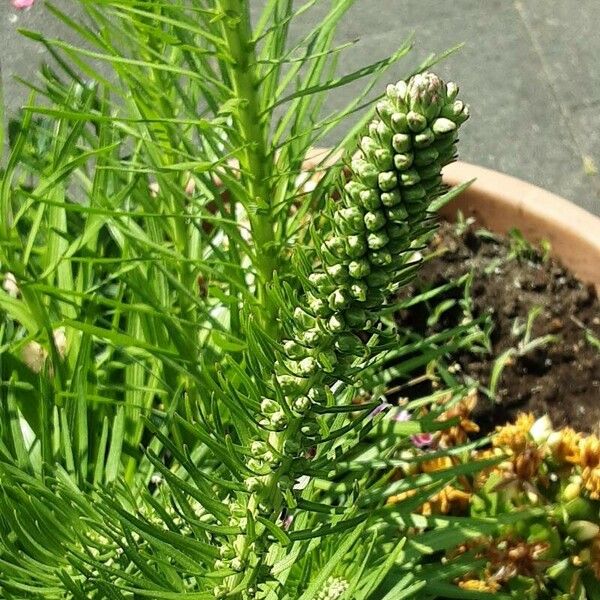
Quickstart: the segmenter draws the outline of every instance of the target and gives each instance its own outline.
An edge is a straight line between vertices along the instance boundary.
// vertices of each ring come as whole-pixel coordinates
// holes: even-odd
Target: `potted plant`
[[[537,468],[560,446],[526,420],[495,440],[492,451],[476,451],[485,441],[471,441],[471,387],[450,377],[444,358],[486,340],[477,318],[425,336],[393,324],[398,294],[414,278],[436,225],[432,212],[466,188],[445,189],[440,171],[455,158],[458,129],[469,115],[454,83],[444,83],[423,64],[415,74],[387,87],[377,103],[330,154],[346,157],[314,182],[306,171],[305,155],[335,125],[362,106],[377,77],[410,49],[339,78],[332,73],[340,49],[332,45],[336,25],[352,2],[335,2],[315,30],[297,44],[287,37],[292,19],[311,8],[283,0],[269,2],[253,28],[249,2],[111,2],[79,2],[89,22],[83,25],[51,4],[47,8],[81,38],[81,46],[25,32],[51,49],[59,71],[44,67],[41,84],[31,84],[46,102],[30,102],[9,129],[10,146],[0,186],[1,341],[0,470],[0,588],[3,597],[52,599],[229,598],[298,599],[487,597],[492,559],[470,541],[510,534],[533,545],[531,515],[548,532],[571,482],[594,494],[593,438],[575,439],[577,462],[555,486],[556,503],[532,505],[524,488],[495,504],[493,476],[504,477],[507,456],[525,470],[521,455],[534,441],[546,444]],[[560,569],[560,593],[575,580],[578,590],[593,590],[594,497],[583,501],[588,512],[570,512],[554,555],[544,544],[529,559],[568,557],[574,526],[588,553],[574,569]],[[336,114],[322,115],[324,93],[366,76],[365,92]],[[395,392],[432,367],[439,387],[394,408]],[[528,530],[508,531],[516,520],[527,521]],[[504,583],[536,573],[518,569]],[[414,303],[431,299],[429,290],[414,297]],[[110,76],[96,66],[99,61],[113,68]]]

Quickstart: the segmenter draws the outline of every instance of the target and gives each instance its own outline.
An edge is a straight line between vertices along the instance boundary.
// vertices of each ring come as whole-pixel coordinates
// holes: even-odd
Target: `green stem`
[[[274,324],[274,312],[267,295],[266,290],[275,272],[277,256],[275,232],[274,212],[271,205],[272,190],[270,184],[270,167],[265,120],[261,116],[261,108],[257,70],[257,62],[255,48],[252,39],[248,4],[247,0],[218,0],[219,6],[225,16],[223,20],[223,32],[228,54],[227,72],[234,92],[234,97],[240,101],[235,114],[235,123],[242,147],[239,156],[242,180],[248,192],[248,203],[252,209],[249,215],[256,252],[253,259],[258,273],[258,297],[264,309],[263,324],[267,330],[273,332]]]

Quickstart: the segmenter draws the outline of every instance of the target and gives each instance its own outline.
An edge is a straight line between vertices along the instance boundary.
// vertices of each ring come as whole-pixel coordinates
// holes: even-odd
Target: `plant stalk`
[[[261,105],[258,85],[256,52],[253,41],[247,0],[218,0],[218,4],[223,14],[223,32],[228,54],[227,72],[233,89],[235,99],[239,100],[234,116],[234,124],[240,137],[241,149],[239,157],[241,176],[248,194],[246,208],[249,214],[255,249],[253,260],[258,273],[257,294],[263,308],[263,327],[272,334],[275,326],[274,308],[268,298],[267,289],[275,271],[277,256],[274,215],[271,203],[270,168],[271,163],[268,159],[268,151],[266,125],[261,113]]]

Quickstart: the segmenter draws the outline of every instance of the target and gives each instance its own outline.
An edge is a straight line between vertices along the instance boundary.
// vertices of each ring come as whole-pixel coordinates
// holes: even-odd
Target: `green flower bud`
[[[425,198],[427,194],[425,188],[421,185],[416,185],[402,190],[402,194],[403,198],[408,204],[416,202],[419,202]]]
[[[287,456],[297,456],[301,451],[301,447],[299,442],[295,440],[291,439],[287,439],[284,443],[284,451]],[[296,411],[299,414],[305,414],[308,410],[307,408],[304,412]],[[310,402],[306,396],[302,396],[309,402],[309,409],[310,407]],[[299,400],[297,400],[293,403],[295,408]]]
[[[412,140],[409,134],[402,133],[398,133],[393,136],[392,141],[392,145],[394,149],[397,153],[403,153],[410,150],[412,146]]]
[[[365,310],[360,308],[357,308],[346,311],[345,316],[348,324],[351,328],[358,329],[364,329],[367,325],[367,314]]]
[[[432,73],[426,72],[413,76],[409,81],[407,87],[407,101],[409,108],[413,111],[423,114],[424,117],[429,120],[437,117],[445,103],[445,96],[446,90],[444,84],[439,77]]]
[[[400,191],[396,189],[389,192],[385,192],[380,195],[381,202],[384,206],[389,207],[395,206],[401,202],[402,198]]]
[[[358,207],[354,207],[350,208],[343,208],[338,211],[339,217],[346,225],[349,233],[360,233],[364,228],[363,215]]]
[[[442,166],[439,162],[436,161],[426,167],[422,167],[419,171],[421,179],[428,179],[437,177],[440,174]]]
[[[600,526],[590,521],[584,520],[577,520],[570,523],[567,530],[569,535],[577,541],[581,543],[589,541],[595,538],[600,532]]]
[[[392,115],[391,120],[391,127],[394,133],[409,133],[411,130],[408,123],[407,114],[403,112],[397,112]]]
[[[297,371],[298,375],[305,377],[311,375],[315,373],[317,369],[317,364],[314,358],[309,356],[301,360],[297,365]]]
[[[363,136],[360,141],[359,146],[365,156],[370,158],[376,150],[382,148],[372,137],[368,136]]]
[[[370,287],[377,288],[382,288],[388,285],[390,278],[388,272],[381,270],[376,271],[372,271],[368,277],[367,282]]]
[[[373,250],[378,250],[382,248],[388,244],[389,238],[385,231],[381,230],[374,233],[370,233],[368,236],[367,241],[369,248]]]
[[[411,131],[418,133],[424,130],[427,126],[427,119],[423,115],[413,111],[410,111],[406,116],[408,125]]]
[[[441,116],[449,119],[456,122],[465,109],[465,106],[463,102],[457,99],[455,102],[447,104],[444,106],[441,112]]]
[[[364,343],[357,336],[350,334],[340,336],[336,342],[336,346],[337,350],[344,354],[348,354],[354,356],[358,356],[364,353]]]
[[[258,458],[264,455],[267,450],[267,446],[264,442],[257,440],[253,441],[250,447],[251,454],[255,457]]]
[[[431,145],[435,141],[435,137],[434,132],[429,128],[427,128],[414,136],[414,147],[418,149],[422,149],[427,147]]]
[[[261,412],[266,415],[273,414],[281,409],[280,405],[276,401],[266,398],[261,401]]]
[[[293,404],[293,410],[298,413],[302,415],[306,413],[310,410],[312,403],[308,396],[301,396],[295,400]]]
[[[333,333],[338,333],[344,331],[346,327],[345,321],[341,315],[333,315],[328,322],[328,326],[329,330]]]
[[[380,172],[378,178],[378,184],[380,189],[385,192],[394,189],[397,185],[398,182],[396,173],[393,171]]]
[[[378,139],[383,147],[388,147],[391,145],[391,141],[393,134],[392,129],[386,125],[383,121],[377,121],[376,128],[376,139]]]
[[[344,189],[347,194],[356,202],[358,202],[360,197],[360,192],[366,189],[365,186],[355,180],[351,180],[344,185]]]
[[[442,184],[442,178],[441,174],[434,177],[427,178],[422,180],[421,184],[427,194],[431,194],[433,192],[437,191]]]
[[[317,328],[311,328],[306,330],[300,334],[301,340],[308,346],[312,348],[317,347],[322,342],[324,335],[322,331]]]
[[[387,98],[393,103],[397,102],[399,98],[399,94],[398,89],[394,84],[388,84],[386,87],[386,91],[385,93]]]
[[[458,139],[458,133],[456,131],[437,138],[433,145],[441,154],[444,152],[455,151],[455,145]]]
[[[434,147],[430,146],[430,147],[421,150],[415,154],[414,162],[415,166],[419,167],[426,166],[434,162],[439,156],[439,151]]]
[[[387,124],[390,122],[392,113],[393,113],[393,109],[391,105],[388,101],[384,100],[376,103],[376,109],[375,107],[376,112],[383,122]]]
[[[367,245],[363,235],[353,235],[346,238],[346,251],[348,256],[352,258],[359,258],[364,255],[367,250]]]
[[[326,373],[330,373],[334,371],[334,368],[337,362],[337,358],[336,353],[332,350],[325,350],[320,352],[317,357],[319,365]]]
[[[285,340],[283,343],[283,349],[285,354],[290,358],[299,358],[303,357],[306,353],[306,349],[293,340]]]
[[[409,227],[405,223],[401,222],[400,223],[394,222],[393,224],[389,224],[387,228],[387,232],[389,237],[392,242],[406,238],[409,232]],[[408,215],[404,207],[397,207],[400,211],[404,211],[399,215],[403,222],[408,216]],[[402,218],[402,214],[404,215]]]
[[[466,104],[460,114],[455,117],[455,122],[460,125],[468,119],[470,115],[469,107]]]
[[[371,188],[376,187],[377,183],[378,171],[376,166],[362,159],[353,159],[351,166],[353,172],[364,185]]]
[[[328,308],[326,303],[321,299],[311,294],[307,295],[308,301],[308,306],[312,313],[318,316],[326,316],[328,313]]]
[[[400,179],[403,186],[412,186],[418,183],[421,179],[418,171],[413,169],[400,173]]]
[[[357,281],[351,285],[350,290],[351,295],[359,302],[363,302],[366,300],[368,289],[365,283],[361,281]]]
[[[371,269],[370,265],[368,261],[364,259],[353,260],[348,266],[349,273],[353,278],[357,279],[361,279],[366,277],[370,273]]]
[[[370,261],[373,265],[380,266],[386,266],[392,263],[392,257],[389,251],[384,250],[380,251],[371,252],[369,256]]]
[[[270,419],[270,423],[271,427],[279,431],[284,429],[287,425],[287,417],[283,411],[279,411],[271,415]]]
[[[360,195],[360,200],[365,209],[370,210],[374,210],[378,208],[381,204],[380,195],[378,191],[374,190],[364,190]]]
[[[375,151],[373,155],[372,160],[378,170],[385,171],[391,169],[393,166],[393,159],[391,151],[384,148],[380,148]]]
[[[244,484],[246,488],[249,492],[257,492],[263,487],[261,481],[256,477],[249,477],[245,479]],[[224,546],[220,549],[223,550]]]
[[[307,386],[307,380],[293,375],[282,374],[277,376],[277,380],[282,391],[285,396],[294,396],[303,392]]]
[[[319,288],[325,287],[326,288],[331,285],[329,278],[325,273],[319,272],[311,273],[308,278],[310,283],[316,287]]]
[[[327,267],[327,272],[330,277],[337,283],[342,283],[346,281],[348,276],[347,268],[341,264],[332,265]]]
[[[225,544],[224,543],[219,550],[219,554],[222,559],[229,560],[235,556],[235,551],[233,547]],[[256,479],[252,477],[248,479]]]
[[[398,171],[402,171],[411,167],[413,163],[414,159],[414,155],[411,153],[403,153],[394,155],[394,163],[395,167]]]
[[[458,86],[453,82],[448,82],[446,85],[446,99],[447,103],[449,103],[453,102],[456,98],[458,94],[459,90]]]
[[[369,123],[368,128],[368,135],[373,138],[377,139],[379,137],[378,128],[380,121],[376,119],[374,119]]]
[[[398,205],[398,206],[391,208],[387,210],[388,219],[393,223],[402,223],[409,217],[408,213],[406,209],[403,205]]]
[[[437,136],[445,135],[452,132],[456,130],[457,126],[455,122],[450,119],[443,117],[441,117],[434,120],[431,127],[433,133]]]
[[[385,300],[386,296],[383,292],[379,290],[371,289],[369,295],[368,299],[366,304],[368,308],[374,308],[378,311],[386,304]]]
[[[300,430],[303,435],[309,437],[314,437],[319,433],[319,429],[318,425],[315,421],[311,421],[303,424]]]
[[[294,309],[293,314],[295,321],[303,327],[312,327],[315,323],[315,318],[299,306]]]
[[[406,230],[407,232],[401,237],[391,242],[386,248],[392,255],[396,255],[402,253],[406,251],[409,245],[409,238],[408,233],[409,229],[407,225]]]
[[[345,251],[345,246],[343,238],[338,236],[334,236],[326,241],[323,245],[323,249],[328,251],[332,253],[335,257],[339,258],[343,256]]]
[[[406,104],[408,93],[408,84],[403,80],[399,80],[395,86],[397,90],[398,96],[398,102],[402,104]]]
[[[342,289],[337,289],[329,296],[328,300],[328,304],[331,309],[335,311],[345,308],[348,304],[350,299],[349,298],[346,291]],[[349,267],[350,274],[353,275],[351,270]]]
[[[245,566],[244,562],[241,558],[237,557],[234,557],[230,562],[230,566],[232,570],[237,572],[239,573],[243,571],[244,571]]]
[[[327,397],[324,389],[315,387],[309,390],[308,394],[307,394],[312,403],[319,404],[323,404],[327,402]]]
[[[371,211],[366,213],[364,217],[364,223],[369,231],[376,231],[380,229],[385,225],[386,221],[384,213],[381,211]]]

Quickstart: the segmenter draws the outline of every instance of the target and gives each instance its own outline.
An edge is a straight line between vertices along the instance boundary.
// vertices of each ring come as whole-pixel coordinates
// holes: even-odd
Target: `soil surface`
[[[463,352],[453,357],[458,376],[478,381],[483,388],[489,389],[494,365],[504,353],[505,358],[492,400],[482,391],[476,412],[476,420],[484,432],[513,418],[519,411],[532,411],[538,416],[548,413],[555,427],[569,425],[581,431],[600,432],[600,302],[593,288],[580,282],[558,262],[545,256],[542,251],[531,247],[516,233],[506,238],[497,237],[466,224],[460,226],[443,223],[431,244],[436,258],[425,261],[419,277],[406,291],[407,297],[414,297],[419,292],[443,285],[469,273],[474,274],[470,291],[472,317],[490,314],[492,326],[489,336],[492,353]],[[399,318],[402,324],[427,334],[458,325],[464,318],[464,285],[435,298],[433,302],[419,304],[401,312]],[[537,311],[527,339],[525,329],[533,311]],[[440,314],[437,319],[431,319],[437,307]],[[441,301],[448,308],[439,311]]]

